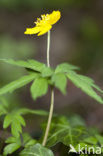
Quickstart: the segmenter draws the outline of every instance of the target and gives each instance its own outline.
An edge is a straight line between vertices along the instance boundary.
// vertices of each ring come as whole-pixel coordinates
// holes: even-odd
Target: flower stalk
[[[47,42],[47,66],[50,67],[50,31],[48,31]]]
[[[46,33],[48,33],[47,40],[47,66],[50,67],[50,30],[51,30],[53,25],[58,22],[58,21],[61,17],[61,13],[58,9],[57,11],[53,11],[53,12],[49,14],[45,14],[41,15],[41,17],[36,19],[38,20],[35,23],[34,21],[35,25],[33,28],[27,28],[25,32],[23,33],[26,34],[30,34],[28,35],[37,34],[37,36],[40,36]],[[54,100],[54,90],[52,87],[51,94],[51,101],[49,115],[46,129],[42,145],[45,146],[47,141],[48,136],[50,128],[50,126],[53,114]]]
[[[47,140],[50,128],[52,118],[53,114],[54,104],[54,90],[52,87],[51,92],[51,99],[50,108],[48,120],[45,132],[44,137],[42,144],[44,147],[46,144]],[[47,66],[50,67],[50,31],[48,31],[47,44]]]
[[[49,114],[47,125],[44,137],[42,145],[45,146],[47,141],[48,136],[50,128],[52,118],[53,114],[54,104],[54,90],[52,88],[51,93],[51,102]]]

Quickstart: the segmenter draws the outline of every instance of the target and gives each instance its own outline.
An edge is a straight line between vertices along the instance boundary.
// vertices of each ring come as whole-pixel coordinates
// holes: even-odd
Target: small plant
[[[10,110],[9,105],[3,97],[1,97],[0,103],[0,115],[3,121],[3,128],[6,129],[11,126],[11,132],[12,136],[5,141],[6,145],[1,153],[4,156],[11,154],[17,152],[17,155],[24,156],[53,156],[54,154],[50,148],[54,146],[59,143],[61,143],[68,147],[68,152],[71,144],[76,150],[78,152],[77,146],[80,144],[82,148],[84,145],[96,147],[98,144],[100,148],[103,143],[103,138],[98,131],[94,131],[86,127],[85,123],[84,123],[78,118],[78,122],[69,118],[65,116],[61,116],[55,115],[53,117],[54,101],[54,88],[59,89],[65,96],[66,92],[67,80],[71,81],[75,86],[79,88],[84,92],[96,100],[103,105],[103,100],[101,96],[96,93],[96,89],[101,95],[103,92],[95,83],[92,79],[86,76],[81,75],[76,72],[80,69],[75,66],[68,63],[64,63],[60,64],[54,69],[50,66],[50,31],[53,25],[60,19],[61,15],[60,11],[53,11],[51,14],[41,15],[41,18],[38,18],[36,22],[35,21],[36,26],[32,28],[27,28],[24,34],[36,34],[40,36],[47,33],[47,65],[32,59],[27,61],[19,60],[20,61],[9,59],[2,59],[0,60],[9,64],[24,68],[27,70],[28,74],[6,85],[0,89],[0,95],[2,96],[7,93],[10,93],[26,85],[31,82],[32,82],[30,89],[31,95],[34,100],[46,94],[49,87],[51,91],[50,109],[49,113],[43,110],[33,110],[25,108],[14,109]],[[48,116],[48,121],[44,124],[43,129],[43,134],[39,140],[34,139],[28,134],[22,132],[22,126],[26,126],[26,124],[23,115],[27,114],[29,113],[37,115]],[[67,155],[71,155],[73,151],[70,149],[71,153],[67,153]],[[83,153],[80,154],[83,155]]]

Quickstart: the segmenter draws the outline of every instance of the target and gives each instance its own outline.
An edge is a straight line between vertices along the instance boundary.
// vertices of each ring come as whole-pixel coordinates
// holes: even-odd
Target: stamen
[[[46,15],[44,14],[40,16],[42,17],[43,21],[44,20]]]

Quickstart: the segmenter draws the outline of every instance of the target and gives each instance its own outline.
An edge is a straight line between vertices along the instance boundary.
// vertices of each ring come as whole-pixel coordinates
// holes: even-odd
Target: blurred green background
[[[36,59],[46,63],[46,46],[47,36],[46,34],[40,37],[34,35],[30,36],[24,35],[24,32],[27,27],[32,27],[35,20],[42,14],[46,13],[50,13],[54,10],[60,10],[62,15],[60,21],[56,24],[54,26],[51,33],[51,48],[50,52],[51,60],[50,58],[51,66],[55,67],[58,64],[64,62],[68,62],[75,65],[80,66],[81,69],[79,73],[84,74],[93,78],[99,86],[103,89],[103,0],[51,0],[53,1],[43,0],[0,0],[0,58],[27,59]],[[92,125],[98,127],[103,131],[103,126],[102,122],[103,116],[103,106],[98,103],[83,93],[78,89],[70,82],[68,82],[67,92],[66,96],[61,95],[61,93],[57,90],[55,90],[55,112],[68,115],[74,114],[78,114],[82,116],[86,121],[87,125]],[[50,97],[49,92],[45,97],[38,99],[35,103],[31,98],[29,90],[30,84],[28,86],[18,90],[14,94],[10,94],[5,96],[9,102],[12,107],[16,107],[20,106],[35,109],[49,109],[49,99]],[[24,74],[26,74],[25,70],[21,68],[2,63],[0,63],[0,87],[8,83],[13,80],[17,79]],[[38,128],[39,124],[38,120],[42,122],[43,119],[31,116],[27,117],[27,126],[24,130],[32,133]]]

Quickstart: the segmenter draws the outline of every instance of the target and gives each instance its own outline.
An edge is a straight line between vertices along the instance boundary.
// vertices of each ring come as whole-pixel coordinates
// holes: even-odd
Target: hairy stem
[[[52,87],[51,94],[51,99],[50,108],[48,120],[46,130],[44,136],[44,138],[42,144],[44,147],[46,144],[47,140],[50,128],[50,126],[53,114],[54,102],[54,91]],[[50,67],[50,61],[49,57],[50,51],[50,31],[48,31],[47,44],[47,66]]]

